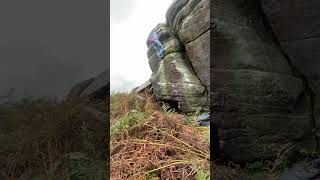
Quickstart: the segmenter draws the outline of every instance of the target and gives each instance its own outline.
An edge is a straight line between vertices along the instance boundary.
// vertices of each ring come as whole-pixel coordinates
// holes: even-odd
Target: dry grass
[[[130,93],[132,94],[119,93],[111,96],[110,110],[111,120],[111,125],[113,125],[119,118],[127,115],[133,110],[139,111],[148,114],[152,113],[155,108],[155,105],[152,99],[152,97],[145,95],[141,95]]]
[[[119,179],[150,179],[154,178],[167,179],[193,179],[201,174],[197,172],[209,172],[209,142],[203,134],[204,128],[199,129],[191,125],[184,125],[185,115],[164,111],[153,101],[152,97],[140,94],[138,98],[135,94],[123,95],[116,96],[117,104],[111,112],[111,120],[113,125],[111,128],[111,179],[115,180]],[[210,179],[205,176],[201,179]]]
[[[34,178],[36,176],[41,176],[41,179],[67,179],[71,172],[75,170],[74,167],[70,167],[62,161],[71,154],[74,159],[76,154],[82,159],[91,158],[103,161],[103,138],[106,132],[101,124],[106,124],[98,120],[94,115],[83,110],[87,105],[98,105],[98,103],[90,102],[86,100],[76,99],[59,102],[47,99],[40,99],[38,100],[27,100],[11,105],[0,105],[0,111],[2,128],[4,127],[0,140],[0,175],[9,180]]]

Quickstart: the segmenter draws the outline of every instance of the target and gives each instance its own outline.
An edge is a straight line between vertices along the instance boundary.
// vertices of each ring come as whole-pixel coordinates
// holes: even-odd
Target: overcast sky
[[[50,1],[38,0],[11,0],[9,1],[0,1],[0,20],[1,24],[0,33],[0,99],[1,102],[1,97],[6,95],[10,88],[14,88],[14,96],[20,97],[33,96],[56,96],[60,97],[66,95],[71,87],[79,82],[89,78],[95,76],[108,68],[109,63],[108,46],[108,8],[106,0],[54,0]]]
[[[112,92],[119,91],[128,91],[137,86],[140,85],[150,78],[151,72],[148,62],[146,41],[150,32],[158,23],[165,22],[165,14],[168,8],[173,1],[174,0],[110,0],[110,7],[111,9],[110,14],[111,18],[110,41],[110,63],[111,67],[110,71],[111,89]]]

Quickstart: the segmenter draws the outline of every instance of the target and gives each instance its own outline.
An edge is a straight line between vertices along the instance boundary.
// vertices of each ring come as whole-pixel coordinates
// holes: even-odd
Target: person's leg
[[[158,57],[159,55],[159,48],[155,42],[152,42],[152,46],[157,55]]]
[[[153,45],[155,52],[156,50],[157,58],[161,58],[161,47],[160,49],[159,44],[156,40],[153,44]]]
[[[161,58],[164,54],[164,48],[162,44],[158,39],[156,42],[155,40],[155,44],[157,45],[159,52],[159,56],[161,56]]]
[[[163,44],[159,41],[159,44],[160,48],[164,50],[164,48]]]

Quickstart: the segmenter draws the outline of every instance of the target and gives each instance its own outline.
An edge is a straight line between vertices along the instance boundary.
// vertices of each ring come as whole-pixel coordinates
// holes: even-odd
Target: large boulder
[[[185,112],[196,111],[198,107],[204,107],[208,105],[206,89],[201,83],[201,82],[193,69],[189,59],[186,53],[183,45],[166,24],[160,24],[152,31],[156,31],[165,48],[166,52],[164,58],[160,60],[156,58],[156,54],[151,45],[147,42],[148,48],[148,54],[150,66],[153,71],[151,76],[150,81],[152,85],[154,93],[157,99],[171,102],[173,101],[177,103],[179,109]]]
[[[160,41],[163,43],[166,51],[165,57],[159,61],[151,45],[147,41],[149,63],[152,73],[150,80],[156,97],[160,100],[177,102],[180,110],[187,112],[195,111],[200,107],[206,109],[209,105],[209,98],[208,91],[210,88],[210,59],[209,61],[210,35],[209,31],[210,25],[209,0],[175,0],[169,8],[166,14],[166,24],[158,24],[152,31],[158,32]]]
[[[210,89],[210,30],[210,0],[175,0],[171,5],[168,10],[166,14],[166,18],[168,26],[171,27],[183,45],[185,49],[190,61],[192,66],[200,80],[203,85],[208,89]]]
[[[301,77],[294,73],[291,65],[288,60],[279,47],[266,23],[258,1],[254,0],[244,0],[240,1],[228,0],[215,0],[211,7],[212,18],[211,27],[212,27],[211,40],[213,45],[211,48],[213,68],[211,70],[211,79],[212,87],[211,96],[212,113],[219,126],[220,135],[221,139],[224,143],[223,151],[234,160],[243,161],[251,161],[259,159],[267,159],[275,157],[278,150],[282,147],[289,143],[294,144],[301,143],[311,136],[312,126],[312,111],[310,105],[310,97],[306,91],[305,85]]]
[[[109,90],[110,82],[109,77],[110,79],[109,70],[107,69],[94,78],[94,81],[82,92],[80,96],[86,96],[93,97],[99,99],[106,99],[110,94]]]

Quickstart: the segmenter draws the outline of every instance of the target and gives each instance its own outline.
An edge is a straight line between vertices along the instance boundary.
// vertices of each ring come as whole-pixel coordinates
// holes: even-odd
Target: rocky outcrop
[[[168,10],[166,14],[167,24],[174,29],[185,48],[188,56],[195,71],[197,75],[200,79],[202,84],[206,86],[210,90],[210,61],[209,57],[210,53],[210,34],[209,30],[210,26],[210,0],[175,0],[172,4]]]
[[[151,83],[149,80],[147,81],[141,85],[133,89],[132,89],[131,93],[141,93],[149,91],[153,88],[151,88]]]
[[[166,56],[162,61],[157,60],[152,48],[148,43],[148,55],[150,67],[153,73],[150,79],[156,97],[160,100],[173,100],[178,102],[183,111],[192,111],[199,107],[206,107],[211,100],[210,106],[212,115],[219,127],[220,139],[223,144],[223,152],[233,160],[244,161],[252,161],[258,159],[269,159],[274,157],[279,149],[289,144],[300,144],[312,140],[312,130],[314,126],[312,98],[306,79],[317,78],[316,70],[305,75],[299,68],[307,68],[297,61],[293,60],[291,56],[298,56],[302,61],[301,55],[309,45],[302,44],[300,51],[295,51],[299,45],[287,45],[288,41],[281,41],[281,36],[299,37],[293,35],[318,33],[302,31],[309,25],[295,29],[296,25],[290,26],[294,31],[281,31],[288,22],[290,13],[298,19],[299,2],[290,1],[254,0],[217,0],[213,1],[205,0],[176,0],[171,5],[166,14],[166,24],[159,24],[152,30],[158,32],[166,50]],[[316,21],[311,21],[312,29],[317,30]],[[312,47],[308,56],[314,56]],[[309,2],[303,6],[310,6]],[[308,17],[317,15],[312,13]],[[310,88],[316,89],[316,85]]]
[[[73,86],[70,90],[68,94],[68,98],[73,98],[80,97],[82,92],[94,81],[94,78],[90,78],[90,79],[83,81]]]
[[[79,83],[72,87],[67,97],[69,98],[82,97],[88,97],[98,99],[108,99],[106,98],[110,95],[109,87],[110,89],[109,76],[109,70],[105,70],[105,71],[96,76],[97,77],[91,78],[89,79]]]
[[[153,73],[150,80],[158,100],[173,100],[178,101],[185,111],[192,111],[198,106],[206,106],[210,100],[210,109],[215,121],[219,127],[220,139],[223,144],[223,152],[233,160],[244,161],[249,161],[274,158],[278,150],[289,144],[304,145],[308,142],[315,143],[312,132],[314,128],[320,129],[320,63],[318,63],[320,46],[319,1],[313,0],[307,2],[295,0],[291,1],[258,0],[217,0],[209,2],[209,0],[175,0],[169,8],[166,14],[166,24],[160,24],[153,30],[159,33],[166,48],[167,55],[162,61],[158,61],[155,57],[152,47],[148,44],[149,48],[148,53],[149,63]],[[194,97],[188,103],[184,101],[190,97]]]
[[[281,1],[263,0],[259,1],[251,0],[236,1],[232,0],[216,0],[211,5],[211,25],[212,29],[211,40],[213,45],[211,49],[212,57],[211,82],[213,86],[211,90],[212,113],[219,126],[220,136],[224,143],[223,152],[234,160],[245,161],[274,158],[278,150],[289,144],[303,144],[312,138],[311,132],[314,127],[312,95],[309,90],[309,83],[316,82],[311,85],[312,91],[317,95],[316,86],[317,72],[317,54],[313,51],[320,46],[314,43],[312,48],[310,40],[296,41],[311,34],[315,35],[320,32],[316,27],[316,20],[308,22],[308,17],[316,17],[315,8],[310,6],[320,4],[314,0],[307,3],[300,1]],[[302,14],[309,10],[315,9],[307,17]],[[314,26],[313,31],[309,28]]]
[[[107,98],[110,94],[109,93],[109,85],[110,87],[109,78],[110,78],[109,74],[109,70],[105,70],[105,71],[101,73],[97,76],[95,77],[93,82],[82,92],[80,96],[89,96],[96,98],[103,99]]]
[[[210,89],[210,71],[209,50],[210,46],[209,37],[210,37],[209,30],[210,23],[209,0],[176,0],[171,5],[166,14],[166,24],[158,24],[152,31],[158,32],[160,40],[164,45],[166,53],[164,58],[160,61],[156,58],[156,54],[150,44],[147,41],[149,63],[152,73],[150,80],[157,99],[167,101],[165,100],[177,102],[179,109],[185,112],[195,111],[200,107],[208,110],[209,102],[208,90]]]

